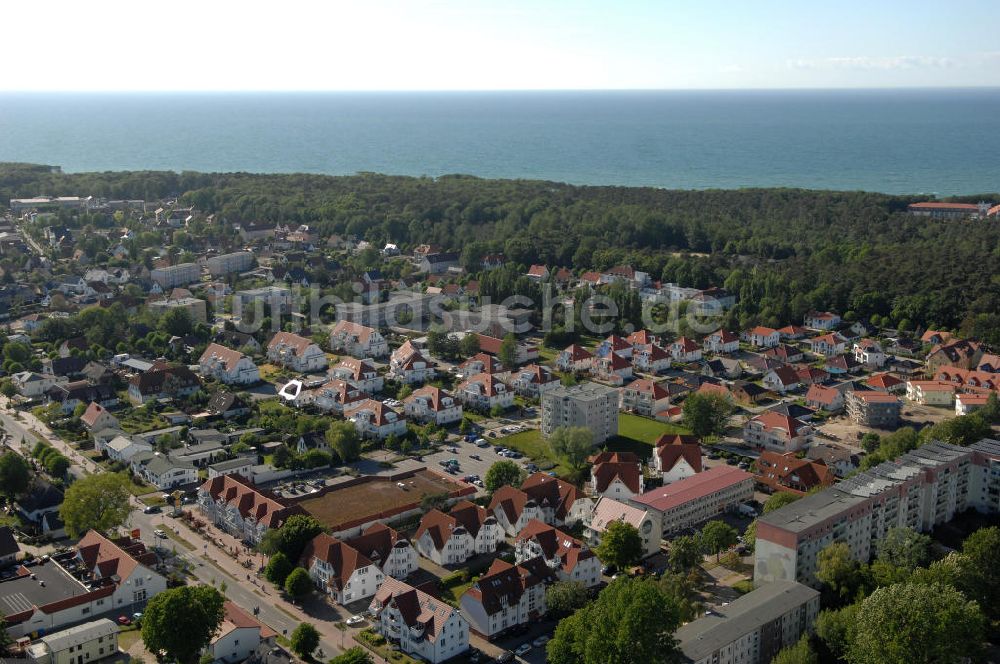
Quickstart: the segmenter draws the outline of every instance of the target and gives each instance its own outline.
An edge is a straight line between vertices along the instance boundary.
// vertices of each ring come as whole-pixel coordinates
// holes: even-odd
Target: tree
[[[300,623],[293,631],[290,637],[290,645],[293,651],[302,658],[309,658],[319,645],[320,639],[320,635],[315,626],[309,623]]]
[[[677,605],[681,622],[685,623],[694,620],[701,611],[701,607],[698,581],[699,577],[697,572],[692,571],[691,573],[665,572],[658,581],[660,589]]]
[[[715,554],[718,562],[721,551],[722,551],[735,545],[739,540],[739,534],[737,530],[723,521],[719,520],[714,520],[707,523],[702,529],[700,535],[700,539],[703,549],[706,553]]]
[[[16,393],[16,388],[11,380],[6,378],[0,381],[0,394],[8,398],[13,397]]]
[[[879,541],[877,556],[880,561],[911,571],[919,567],[926,567],[932,560],[932,541],[930,537],[908,528],[900,527],[890,528],[883,539]]]
[[[346,421],[334,421],[330,425],[325,434],[326,441],[345,464],[359,458],[361,446],[357,430],[352,422]]]
[[[985,619],[977,603],[966,599],[959,591],[947,586],[904,583],[877,589],[861,603],[857,613],[856,633],[847,651],[847,660],[853,664],[910,664],[918,662],[955,662],[967,658],[974,658],[982,652],[985,635]]]
[[[84,415],[88,407],[88,405],[81,402],[74,408],[73,413],[74,418],[78,419]]]
[[[670,542],[668,557],[671,567],[676,571],[685,573],[701,563],[703,554],[701,546],[695,537],[688,535],[683,535],[676,538]]]
[[[778,491],[769,497],[765,502],[763,508],[763,514],[767,514],[787,505],[799,500],[800,496],[786,491]]]
[[[588,600],[587,588],[579,581],[558,581],[546,587],[545,598],[547,610],[554,617],[561,617],[569,615],[586,604]]]
[[[716,394],[696,393],[687,396],[684,401],[682,411],[683,422],[695,435],[702,438],[714,435],[720,435],[724,432],[732,406],[731,402],[726,398]]]
[[[284,585],[284,589],[287,594],[293,598],[298,599],[307,595],[313,590],[313,583],[308,573],[308,571],[301,567],[297,567],[286,577]]]
[[[190,314],[186,309],[180,308],[173,308],[164,313],[159,322],[159,329],[167,333],[172,336],[184,336],[189,335],[193,332],[194,328],[193,322]]]
[[[825,584],[838,596],[843,600],[849,599],[857,590],[861,582],[860,565],[854,558],[848,545],[843,542],[833,542],[818,553],[816,577]]]
[[[508,333],[503,339],[500,346],[497,357],[505,369],[510,370],[517,366],[517,341],[514,333]]]
[[[264,575],[267,580],[277,586],[283,587],[286,580],[293,569],[293,565],[284,553],[278,551],[270,557],[264,571]]]
[[[369,652],[364,648],[360,646],[355,646],[348,649],[341,654],[329,660],[328,664],[372,664],[373,660]]]
[[[802,636],[794,645],[781,649],[775,657],[771,660],[771,664],[819,664],[819,658],[816,652],[812,648],[808,636]]]
[[[988,423],[993,425],[1000,424],[1000,398],[997,391],[991,391],[988,396],[985,404],[979,411],[980,416]]]
[[[593,451],[593,431],[587,427],[557,427],[550,434],[549,443],[555,456],[563,461],[570,470],[577,473],[588,467],[588,459]]]
[[[525,473],[523,469],[513,461],[509,460],[502,460],[493,463],[487,472],[484,481],[484,485],[488,492],[493,493],[503,486],[519,487],[525,478]]]
[[[962,546],[962,557],[960,565],[963,591],[971,598],[977,600],[986,614],[996,620],[1000,615],[1000,528],[993,527],[979,529],[967,537]]]
[[[131,511],[129,485],[129,479],[122,473],[101,473],[83,477],[72,483],[66,491],[60,510],[60,516],[64,523],[67,533],[75,539],[92,529],[103,533],[125,524]]]
[[[624,578],[615,581],[601,592],[596,600],[560,621],[553,638],[547,647],[547,661],[553,664],[663,664],[675,661],[678,652],[673,633],[680,624],[679,612],[672,599],[660,589],[656,581],[646,578]]]
[[[10,646],[13,642],[7,630],[7,626],[4,614],[0,611],[0,658],[6,655]]]
[[[44,464],[47,472],[54,478],[64,478],[71,465],[70,460],[62,454],[56,453],[48,457]]]
[[[9,500],[13,500],[27,490],[31,479],[31,473],[27,462],[19,454],[12,452],[0,454],[0,492]]]
[[[475,334],[470,333],[463,336],[460,342],[460,352],[463,357],[471,357],[480,352],[480,344],[478,336]]]
[[[848,648],[853,641],[857,622],[857,614],[860,604],[850,604],[840,609],[826,609],[820,612],[817,617],[815,626],[816,634],[835,658],[843,660]]]
[[[153,597],[144,610],[141,631],[147,650],[154,654],[162,652],[180,664],[193,664],[198,661],[200,653],[210,642],[220,626],[224,617],[224,597],[217,589],[206,585],[180,587],[163,591]]]
[[[322,525],[311,515],[296,514],[287,518],[280,528],[268,530],[263,538],[259,547],[263,553],[270,555],[280,552],[284,554],[288,561],[298,561],[307,543],[323,531]]]
[[[595,551],[598,557],[604,564],[613,566],[621,570],[635,564],[643,557],[643,543],[642,538],[637,528],[631,524],[620,520],[613,520],[607,526]]]

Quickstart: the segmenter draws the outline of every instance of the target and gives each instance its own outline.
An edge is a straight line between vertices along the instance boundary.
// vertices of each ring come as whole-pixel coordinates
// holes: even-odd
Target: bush
[[[741,594],[746,594],[752,591],[754,588],[753,581],[746,579],[737,582],[733,584],[732,588]]]
[[[449,589],[463,584],[468,582],[470,578],[470,572],[466,569],[461,569],[451,573],[441,578],[440,584],[442,588]]]

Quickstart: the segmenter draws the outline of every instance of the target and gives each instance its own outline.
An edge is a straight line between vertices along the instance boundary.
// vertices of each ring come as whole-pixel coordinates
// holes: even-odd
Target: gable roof
[[[694,436],[678,434],[672,435],[664,434],[657,439],[654,452],[659,459],[662,472],[669,472],[683,458],[696,474],[702,472],[702,457],[699,439]]]
[[[301,336],[290,332],[281,331],[276,333],[271,339],[268,344],[268,351],[282,345],[291,348],[296,356],[302,356],[313,343],[310,339]]]
[[[641,467],[639,459],[633,454],[627,453],[604,453],[591,457],[592,469],[592,475],[595,482],[595,491],[599,493],[604,492],[618,478],[626,487],[634,493],[640,493],[642,484]]]
[[[530,560],[516,566],[497,558],[490,567],[466,593],[468,595],[481,603],[487,615],[496,614],[508,606],[517,605],[526,590],[543,582],[543,578],[536,575],[535,570],[541,569],[536,565],[532,565]],[[544,562],[539,559],[532,559],[542,562],[541,568],[545,567]]]
[[[199,364],[201,364],[214,359],[220,362],[226,371],[232,371],[245,356],[241,352],[216,343],[210,343],[206,348],[199,360]]]
[[[141,541],[124,538],[113,540],[106,537],[97,531],[91,530],[81,539],[76,548],[78,555],[86,567],[98,578],[109,578],[116,575],[123,582],[128,579],[134,570],[141,565],[154,566],[158,559],[155,553],[149,552]]]
[[[373,565],[373,561],[353,547],[325,533],[321,533],[312,539],[306,546],[300,558],[301,565],[307,569],[311,567],[314,560],[319,560],[330,565],[333,570],[327,582],[328,586],[338,591],[344,588],[356,570]]]
[[[237,474],[231,474],[213,478],[204,483],[198,490],[207,492],[213,500],[220,501],[237,510],[242,518],[252,517],[257,523],[261,523],[270,528],[280,527],[289,516],[303,512],[299,506],[288,505],[268,492],[259,489],[248,480]]]
[[[442,634],[446,624],[456,610],[445,602],[392,577],[386,577],[373,598],[370,605],[377,613],[378,609],[393,606],[397,609],[403,622],[409,627],[423,631],[423,639],[435,642]]]
[[[594,553],[579,540],[537,519],[531,519],[518,534],[515,541],[520,542],[532,539],[542,549],[544,557],[548,561],[558,559],[563,570],[570,574],[580,561],[596,557]]]
[[[102,406],[96,402],[91,402],[80,419],[82,424],[88,428],[92,428],[100,417],[104,414],[111,414]]]

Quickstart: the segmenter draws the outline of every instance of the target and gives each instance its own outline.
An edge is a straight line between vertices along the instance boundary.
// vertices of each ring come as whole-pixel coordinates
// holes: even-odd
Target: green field
[[[602,447],[609,451],[632,452],[644,459],[651,454],[653,444],[662,434],[688,434],[689,430],[679,425],[659,422],[655,420],[622,412],[619,416],[619,435],[607,441]],[[499,439],[498,443],[521,452],[540,465],[545,462],[556,464],[553,470],[560,476],[568,475],[569,470],[555,459],[547,442],[538,430],[530,430]]]

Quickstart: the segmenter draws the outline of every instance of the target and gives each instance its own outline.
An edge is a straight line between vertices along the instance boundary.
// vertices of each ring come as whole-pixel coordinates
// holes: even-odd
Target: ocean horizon
[[[877,191],[896,194],[967,195],[1000,191],[1000,88],[929,89],[441,92],[278,92],[0,93],[0,161],[43,163],[62,167],[66,172],[137,170],[349,174],[368,172],[415,176],[464,174],[487,178],[548,180],[583,185],[649,186],[676,189],[768,187]]]

